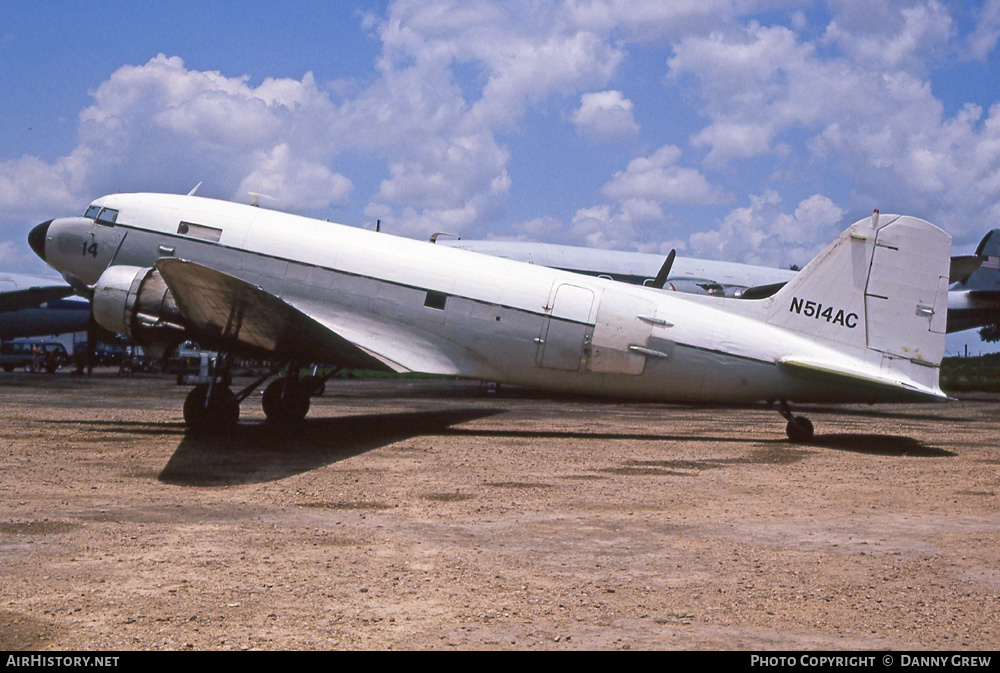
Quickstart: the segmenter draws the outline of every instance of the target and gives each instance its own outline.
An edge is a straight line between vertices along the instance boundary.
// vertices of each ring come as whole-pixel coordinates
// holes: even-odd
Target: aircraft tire
[[[233,427],[239,422],[239,406],[232,391],[227,387],[216,388],[211,402],[206,406],[205,401],[209,391],[209,384],[199,384],[192,389],[186,397],[183,409],[183,414],[186,425],[190,428],[198,430],[215,429],[228,429]]]
[[[791,441],[797,443],[804,443],[809,441],[813,438],[814,432],[813,424],[806,417],[796,416],[787,423],[786,428],[786,434]]]
[[[301,382],[297,385],[289,385],[286,390],[284,377],[271,382],[265,389],[262,398],[262,408],[269,421],[281,423],[295,423],[303,420],[308,413],[310,405],[309,389]]]

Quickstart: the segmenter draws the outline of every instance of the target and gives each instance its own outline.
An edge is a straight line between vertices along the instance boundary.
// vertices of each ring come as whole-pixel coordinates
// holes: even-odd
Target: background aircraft
[[[906,216],[873,216],[850,227],[770,298],[748,302],[663,291],[499,258],[229,202],[166,194],[114,194],[97,199],[82,217],[59,218],[34,227],[27,238],[32,249],[75,287],[91,291],[95,320],[107,329],[130,336],[150,354],[165,353],[173,343],[190,337],[221,352],[213,383],[195,387],[185,400],[184,415],[189,426],[223,428],[238,422],[239,405],[268,375],[233,394],[227,365],[235,354],[264,358],[288,368],[288,375],[268,384],[261,399],[269,420],[300,421],[309,409],[309,390],[297,373],[308,362],[451,375],[558,391],[654,400],[741,403],[779,401],[789,437],[798,441],[812,437],[812,423],[791,413],[789,402],[905,402],[947,399],[937,384],[944,344],[950,236],[927,222]]]
[[[73,296],[73,290],[68,283],[58,278],[22,274],[0,273],[0,339],[69,333],[86,330],[90,311],[89,302]]]
[[[666,256],[646,253],[598,249],[542,243],[513,241],[437,239],[437,244],[542,265],[592,276],[599,276],[636,284],[650,284],[664,267]],[[1000,315],[1000,228],[986,233],[974,256],[952,257],[947,328],[948,333],[983,327],[997,328]],[[672,261],[663,288],[683,292],[742,298],[760,298],[771,294],[796,275],[798,271],[676,256]]]

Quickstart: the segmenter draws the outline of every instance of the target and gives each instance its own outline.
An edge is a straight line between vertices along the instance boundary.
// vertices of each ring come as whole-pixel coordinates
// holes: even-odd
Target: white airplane
[[[646,285],[682,292],[741,298],[761,298],[775,292],[795,275],[798,271],[736,263],[656,254],[520,241],[441,239],[435,236],[437,244],[555,268],[591,276],[604,277],[627,283]],[[947,327],[948,333],[983,327],[1000,323],[1000,266],[997,261],[1000,254],[1000,228],[987,233],[973,256],[953,257],[951,261]]]
[[[95,320],[110,330],[130,336],[150,353],[164,353],[171,344],[188,337],[220,351],[222,364],[213,383],[195,387],[184,402],[184,418],[190,427],[225,427],[237,423],[240,403],[266,376],[234,395],[225,363],[236,353],[290,365],[289,374],[268,384],[262,405],[269,420],[299,421],[308,413],[309,391],[297,371],[309,363],[443,374],[551,390],[652,400],[718,403],[779,402],[789,438],[801,442],[813,436],[812,423],[791,411],[788,403],[919,402],[948,399],[937,384],[943,349],[951,236],[916,217],[876,214],[848,228],[778,292],[766,299],[739,301],[656,290],[455,249],[250,206],[192,196],[160,194],[114,194],[97,199],[82,217],[59,218],[37,225],[28,236],[32,249],[75,287],[92,294]]]
[[[86,330],[90,311],[89,304],[73,296],[73,288],[62,279],[44,276],[8,273],[0,273],[0,339],[69,333]]]

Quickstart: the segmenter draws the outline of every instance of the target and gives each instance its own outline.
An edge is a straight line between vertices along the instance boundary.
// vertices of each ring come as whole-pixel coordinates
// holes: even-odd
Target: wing
[[[65,298],[73,294],[72,288],[67,285],[56,285],[52,286],[41,286],[12,290],[0,293],[0,313],[36,307],[44,303],[50,302]]]
[[[407,371],[405,367],[366,349],[319,322],[282,299],[252,284],[202,265],[184,260],[163,258],[155,264],[192,329],[204,344],[209,344],[253,357],[334,364],[355,368]]]

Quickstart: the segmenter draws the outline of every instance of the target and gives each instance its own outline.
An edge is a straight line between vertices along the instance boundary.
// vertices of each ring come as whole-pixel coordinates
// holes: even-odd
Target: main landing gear
[[[186,425],[193,430],[228,431],[238,423],[240,405],[253,391],[274,374],[271,370],[235,394],[231,389],[230,358],[220,354],[218,364],[213,370],[212,381],[206,384],[199,384],[190,391],[184,403],[183,412]],[[309,412],[311,396],[322,394],[327,378],[340,369],[335,370],[326,376],[309,375],[303,377],[299,375],[300,367],[296,363],[287,367],[288,375],[277,378],[267,385],[262,396],[262,408],[269,422],[288,424],[301,422]]]
[[[814,433],[813,425],[809,419],[803,416],[795,416],[786,401],[780,401],[779,412],[788,422],[786,426],[786,433],[788,437],[792,442],[803,443],[810,441],[813,437]]]

